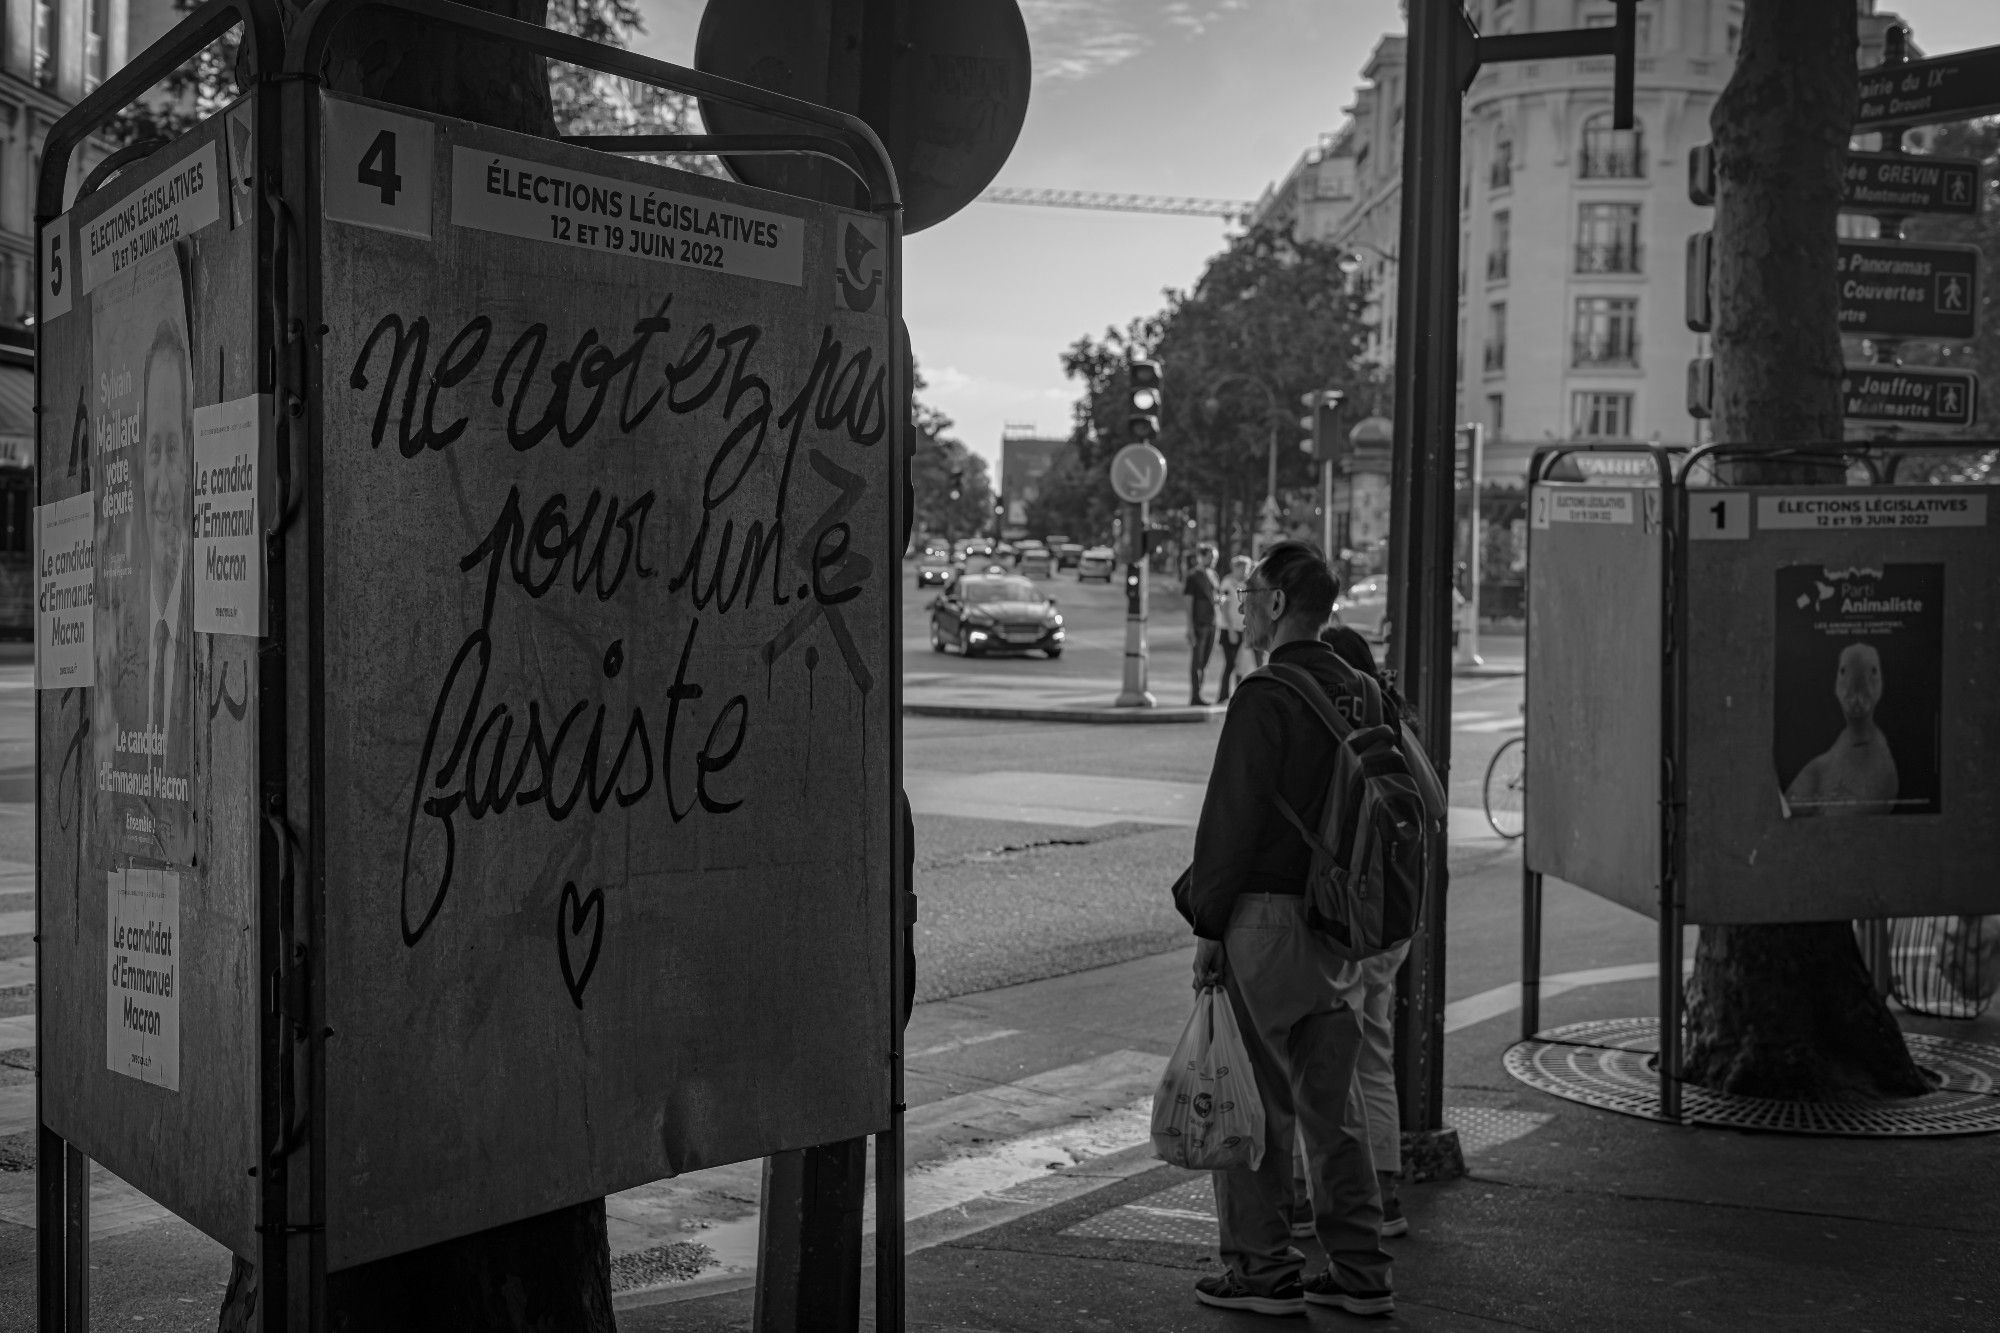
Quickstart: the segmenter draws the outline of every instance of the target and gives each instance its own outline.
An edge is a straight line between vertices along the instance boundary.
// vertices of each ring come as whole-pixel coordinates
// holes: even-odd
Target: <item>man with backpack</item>
[[[1416,792],[1384,717],[1381,690],[1346,666],[1316,635],[1330,616],[1337,585],[1317,548],[1291,540],[1272,547],[1241,589],[1247,645],[1270,654],[1268,666],[1250,674],[1236,690],[1220,739],[1196,835],[1194,861],[1176,901],[1198,936],[1195,985],[1224,985],[1245,1041],[1265,1111],[1266,1145],[1258,1167],[1214,1173],[1224,1273],[1197,1282],[1197,1300],[1212,1306],[1274,1314],[1301,1313],[1308,1302],[1375,1316],[1394,1312],[1391,1264],[1380,1243],[1381,1205],[1365,1127],[1348,1123],[1349,1097],[1364,1038],[1360,1017],[1335,986],[1345,968],[1408,939],[1414,924],[1408,840],[1433,813]],[[1303,1140],[1316,1233],[1329,1258],[1329,1270],[1302,1279],[1303,1256],[1290,1245],[1294,1133]]]

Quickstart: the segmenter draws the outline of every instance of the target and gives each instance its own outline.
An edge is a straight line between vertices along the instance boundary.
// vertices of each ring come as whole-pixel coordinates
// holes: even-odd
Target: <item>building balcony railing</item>
[[[1635,368],[1638,364],[1638,344],[1635,336],[1621,339],[1579,339],[1573,342],[1571,365],[1575,368]]]
[[[1509,252],[1504,250],[1490,251],[1486,257],[1486,277],[1488,281],[1500,281],[1508,278],[1509,266]]]
[[[1596,147],[1586,146],[1581,153],[1581,177],[1588,179],[1638,179],[1644,177],[1642,153],[1629,146],[1612,146]]]
[[[1579,274],[1637,274],[1642,272],[1643,248],[1636,241],[1580,243],[1576,248],[1574,271]]]
[[[1505,343],[1487,344],[1483,352],[1483,369],[1488,374],[1503,372],[1505,368]]]

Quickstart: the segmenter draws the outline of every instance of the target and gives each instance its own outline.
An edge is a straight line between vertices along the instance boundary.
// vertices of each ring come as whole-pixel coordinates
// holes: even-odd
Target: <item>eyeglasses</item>
[[[1252,593],[1272,591],[1279,591],[1273,587],[1266,585],[1246,585],[1235,590],[1236,597],[1239,608],[1243,606],[1248,595]]]

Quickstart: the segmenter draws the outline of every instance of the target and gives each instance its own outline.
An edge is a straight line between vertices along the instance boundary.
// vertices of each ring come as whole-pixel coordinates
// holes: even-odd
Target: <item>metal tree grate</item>
[[[1903,1035],[1916,1063],[1938,1082],[1936,1090],[1920,1097],[1863,1102],[1786,1101],[1733,1095],[1682,1084],[1683,1122],[1694,1125],[1805,1134],[1863,1137],[1927,1137],[2000,1131],[2000,1045],[1907,1033]],[[1505,1070],[1526,1085],[1568,1100],[1645,1119],[1662,1120],[1657,1072],[1658,1020],[1651,1017],[1587,1021],[1552,1029],[1511,1047],[1504,1056]]]
[[[1975,1019],[1989,1007],[2000,984],[2000,917],[1950,916],[1896,919],[1890,922],[1891,993],[1906,1009],[1931,1016],[1955,1019]]]

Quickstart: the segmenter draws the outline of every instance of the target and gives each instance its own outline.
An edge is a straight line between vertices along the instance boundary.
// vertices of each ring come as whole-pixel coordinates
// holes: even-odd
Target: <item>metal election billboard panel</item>
[[[1685,544],[1685,919],[1697,924],[1848,920],[2000,911],[2000,885],[1989,869],[2000,848],[2000,713],[1990,702],[2000,668],[2000,636],[1992,632],[1992,589],[2000,583],[2000,491],[1990,487],[1912,486],[1681,490],[1693,539]]]
[[[1977,377],[1969,371],[1855,364],[1846,366],[1841,383],[1843,414],[1850,420],[1889,422],[1912,426],[1969,426],[1977,415]]]
[[[899,462],[893,439],[884,229],[875,217],[498,130],[328,96],[323,99],[323,466],[328,1256],[335,1269],[682,1172],[884,1129],[888,1123],[889,973]]]
[[[1964,51],[1927,60],[1874,68],[1859,75],[1859,101],[1853,129],[1855,134],[1890,126],[1937,123],[1978,117],[2000,111],[2000,46]]]
[[[1844,334],[1968,340],[1976,336],[1979,280],[1977,247],[1961,245],[1923,245],[1886,241],[1841,241],[1837,263],[1840,331]]]
[[[1938,158],[1918,155],[1850,152],[1846,156],[1842,179],[1842,205],[1850,211],[1972,215],[1978,214],[1980,163],[1974,159]]]
[[[44,232],[38,428],[38,500],[51,511],[81,510],[92,565],[69,599],[82,605],[87,689],[56,679],[38,693],[39,1068],[46,1125],[106,1168],[241,1255],[254,1256],[259,1135],[257,637],[214,630],[209,612],[226,600],[254,621],[262,599],[254,528],[266,448],[257,336],[259,231],[269,214],[241,199],[255,103],[249,96],[124,170],[59,218]],[[250,532],[251,559],[204,559],[222,530],[233,543]]]

